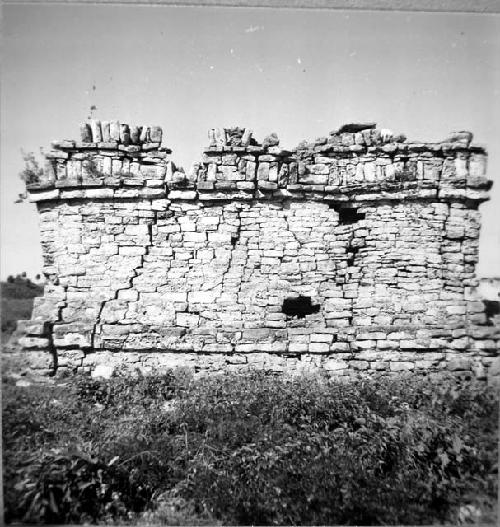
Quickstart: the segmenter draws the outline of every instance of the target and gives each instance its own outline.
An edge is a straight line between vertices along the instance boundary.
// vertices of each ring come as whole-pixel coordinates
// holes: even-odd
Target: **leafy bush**
[[[21,480],[14,486],[21,498],[10,513],[21,518],[25,522],[65,523],[95,521],[101,519],[127,516],[128,512],[139,512],[149,500],[152,492],[134,480],[134,476],[125,470],[116,468],[116,460],[112,459],[109,463],[105,464],[98,459],[88,456],[81,452],[69,452],[62,450],[51,450],[27,457],[18,473]]]
[[[163,376],[117,376],[105,382],[82,377],[69,386],[18,388],[7,383],[4,389],[5,500],[8,520],[68,522],[123,520],[144,523],[205,525],[220,522],[235,524],[424,524],[457,521],[461,505],[470,504],[492,514],[496,496],[498,400],[495,391],[480,384],[458,385],[451,381],[433,382],[419,379],[363,380],[344,383],[309,376],[290,380],[259,374],[214,376],[195,380],[187,374],[171,373]]]
[[[385,381],[356,382],[350,385],[322,383],[309,379],[296,381],[288,385],[258,376],[234,387],[231,379],[215,381],[211,379],[183,402],[188,432],[205,436],[204,449],[197,449],[198,440],[193,439],[195,453],[180,488],[182,495],[205,503],[224,521],[245,524],[335,524],[428,523],[449,518],[474,479],[480,474],[490,483],[479,489],[493,496],[495,480],[485,474],[493,469],[495,457],[491,457],[486,444],[481,456],[475,444],[478,439],[465,432],[479,420],[471,411],[483,406],[482,414],[495,415],[493,394],[460,389],[455,398],[435,385]],[[487,444],[495,451],[494,434]]]
[[[33,152],[27,152],[21,151],[23,159],[25,165],[24,169],[20,172],[19,177],[27,184],[33,184],[38,183],[43,175],[43,168],[39,164]]]

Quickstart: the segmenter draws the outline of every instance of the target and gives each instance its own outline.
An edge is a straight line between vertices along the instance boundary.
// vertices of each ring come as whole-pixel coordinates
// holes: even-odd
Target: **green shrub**
[[[260,374],[214,376],[193,380],[190,376],[171,373],[161,376],[116,376],[105,382],[82,377],[67,386],[18,388],[8,384],[4,388],[4,427],[5,498],[9,521],[81,522],[117,520],[148,523],[208,525],[218,522],[234,524],[421,524],[457,521],[460,505],[471,503],[493,511],[496,496],[498,400],[493,389],[474,383],[461,386],[444,379],[438,383],[420,379],[360,380],[344,383],[309,376],[291,380]]]
[[[96,458],[88,456],[81,452],[60,451],[54,449],[27,457],[18,473],[19,480],[14,489],[19,493],[20,499],[9,512],[13,517],[21,518],[25,522],[64,523],[78,523],[112,518],[126,517],[128,513],[141,511],[152,496],[150,490],[134,480],[133,475],[128,473],[124,468],[118,469],[112,460],[106,464]]]
[[[196,386],[195,391],[182,404],[195,455],[191,454],[187,474],[180,487],[182,496],[202,502],[224,521],[245,524],[332,524],[429,523],[450,517],[475,477],[493,470],[495,459],[485,447],[482,455],[477,455],[477,438],[466,433],[477,421],[475,404],[482,403],[484,415],[494,416],[495,401],[492,392],[461,390],[455,399],[436,385],[418,383],[382,381],[356,382],[352,384],[322,383],[307,379],[286,384],[257,376],[234,385],[232,379],[207,381],[204,386]],[[490,477],[487,484],[481,490],[494,495],[494,480]],[[472,418],[470,423],[455,415],[461,406],[463,418]],[[196,434],[206,437],[200,450]],[[495,451],[494,436],[486,442]]]
[[[24,169],[20,172],[19,177],[27,184],[31,184],[38,183],[43,175],[43,168],[39,164],[33,152],[27,152],[21,151],[23,159],[25,165]]]

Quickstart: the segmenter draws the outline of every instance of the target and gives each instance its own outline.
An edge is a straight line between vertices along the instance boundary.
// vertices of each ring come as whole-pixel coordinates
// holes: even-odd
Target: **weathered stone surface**
[[[91,143],[92,141],[92,131],[90,125],[87,123],[83,123],[80,128],[81,134],[81,141],[84,143]]]
[[[107,379],[111,378],[116,368],[112,365],[98,364],[92,371],[91,376],[94,378],[99,379],[99,378],[103,379]]]
[[[101,125],[101,121],[92,119],[90,122],[90,125],[92,133],[92,142],[96,143],[101,142],[103,141],[102,136]]]
[[[130,135],[131,143],[135,145],[139,144],[140,140],[141,133],[141,129],[137,126],[133,126],[130,130]]]
[[[469,294],[477,262],[480,219],[476,204],[488,198],[485,149],[469,146],[469,136],[459,135],[447,144],[403,143],[404,138],[366,124],[352,125],[293,150],[282,150],[272,134],[259,147],[249,130],[237,127],[211,131],[203,159],[187,174],[168,160],[169,149],[160,146],[163,134],[159,127],[131,126],[113,121],[99,125],[103,141],[88,143],[55,142],[48,156],[52,171],[39,184],[27,186],[30,199],[38,204],[45,268],[52,285],[34,305],[33,324],[19,324],[25,347],[37,350],[53,345],[61,357],[62,369],[96,371],[100,364],[113,369],[121,364],[135,364],[145,371],[174,364],[213,370],[257,367],[276,371],[324,369],[334,375],[436,371],[466,372],[485,379],[494,376],[493,358],[498,355],[499,329],[487,318],[481,302]]]
[[[120,141],[120,132],[121,126],[118,120],[113,120],[111,121],[110,122],[110,140],[118,142]]]
[[[338,134],[347,133],[351,133],[362,132],[366,130],[371,130],[376,128],[376,123],[370,122],[368,123],[353,123],[345,124],[340,127],[336,133]]]
[[[154,142],[161,143],[162,141],[163,132],[161,127],[157,126],[152,126],[150,130],[150,138],[151,142]]]
[[[121,125],[120,123],[119,134],[119,140],[124,146],[128,146],[130,143],[130,129],[128,124],[122,123]]]
[[[110,122],[108,121],[102,121],[101,124],[102,142],[104,143],[108,143],[111,141],[110,128]]]
[[[271,133],[271,134],[265,137],[262,146],[265,148],[271,147],[279,145],[279,139],[276,133]]]

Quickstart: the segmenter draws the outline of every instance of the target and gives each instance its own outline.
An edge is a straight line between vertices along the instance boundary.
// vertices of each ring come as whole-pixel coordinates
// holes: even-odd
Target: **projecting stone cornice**
[[[214,200],[274,200],[297,199],[340,201],[404,200],[411,199],[466,200],[478,203],[487,200],[491,183],[485,176],[487,154],[484,146],[472,143],[472,133],[464,131],[451,134],[446,140],[438,143],[408,142],[403,134],[395,134],[386,129],[377,129],[375,123],[350,123],[311,142],[304,141],[292,149],[281,148],[277,134],[270,134],[260,143],[254,138],[251,130],[237,127],[209,130],[209,147],[203,150],[202,160],[194,164],[187,173],[170,160],[171,149],[162,145],[163,131],[159,126],[130,126],[116,121],[94,121],[82,124],[80,141],[68,140],[52,142],[53,150],[47,153],[43,176],[27,185],[31,201],[86,199],[125,199]]]

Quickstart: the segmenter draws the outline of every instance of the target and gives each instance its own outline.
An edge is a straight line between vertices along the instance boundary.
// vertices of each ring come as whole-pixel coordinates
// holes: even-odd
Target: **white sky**
[[[292,147],[302,140],[324,135],[346,121],[376,121],[380,126],[404,133],[411,139],[434,141],[444,139],[451,130],[473,130],[476,142],[485,143],[490,151],[489,177],[495,181],[491,201],[481,206],[483,217],[478,275],[500,277],[500,180],[500,15],[369,12],[144,6],[7,5],[3,7],[3,58],[1,96],[1,278],[24,271],[33,276],[42,268],[36,208],[34,204],[13,204],[23,185],[17,176],[23,165],[20,149],[38,152],[40,146],[48,148],[52,139],[78,138],[79,124],[86,119],[91,105],[97,105],[96,117],[138,124],[158,124],[164,127],[165,144],[174,149],[173,160],[187,168],[200,157],[210,127],[239,125],[253,128],[258,138],[276,131],[284,146]]]

